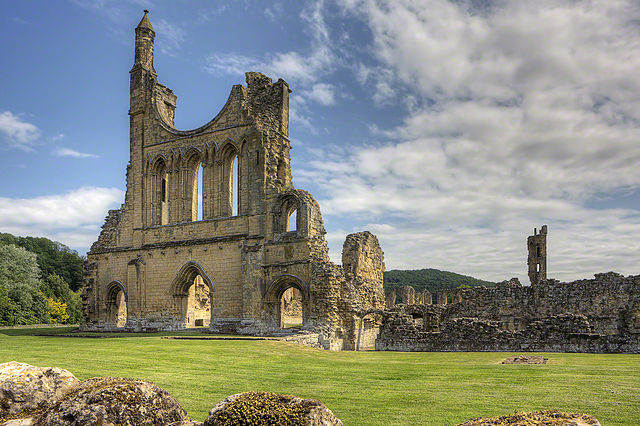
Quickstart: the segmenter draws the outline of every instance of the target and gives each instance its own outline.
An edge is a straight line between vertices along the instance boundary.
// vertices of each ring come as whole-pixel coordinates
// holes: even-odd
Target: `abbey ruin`
[[[471,351],[503,351],[640,352],[640,276],[624,277],[614,273],[598,274],[595,279],[564,283],[547,278],[546,225],[527,239],[530,286],[523,286],[515,279],[487,287],[417,293],[411,286],[397,289],[385,296],[383,286],[384,256],[376,237],[367,231],[348,235],[343,246],[341,266],[330,262],[320,207],[310,193],[293,187],[290,163],[289,116],[289,86],[283,79],[276,82],[258,72],[246,72],[246,86],[234,85],[225,106],[207,125],[186,132],[173,127],[177,96],[159,82],[153,65],[155,33],[146,12],[135,32],[135,57],[130,84],[130,159],[126,173],[126,197],[121,209],[109,211],[102,231],[87,256],[83,305],[87,330],[178,330],[203,326],[217,333],[291,334],[298,342],[332,350]]]
[[[640,353],[640,276],[625,277],[613,272],[598,274],[591,280],[582,280],[566,283],[546,278],[547,258],[547,225],[527,238],[528,257],[527,262],[531,286],[523,286],[516,278],[498,283],[496,287],[461,288],[445,290],[433,295],[427,291],[417,294],[413,288],[407,286],[396,289],[387,296],[387,309],[380,313],[382,326],[375,345],[378,350],[413,351],[534,351],[557,352],[613,352]]]
[[[234,85],[225,106],[210,122],[195,130],[181,131],[174,127],[176,96],[158,81],[153,62],[155,33],[146,12],[135,32],[135,61],[130,73],[130,151],[125,200],[120,210],[110,210],[98,240],[92,245],[85,270],[84,310],[87,329],[175,330],[207,325],[211,331],[257,334],[278,332],[292,326],[316,332],[317,345],[334,350],[372,347],[373,341],[364,342],[374,324],[363,322],[356,313],[363,309],[384,309],[383,254],[376,237],[367,232],[349,235],[344,244],[341,267],[330,262],[321,212],[317,201],[307,192],[293,187],[290,163],[289,116],[289,85],[281,79],[276,82],[257,72],[246,73],[247,86]]]

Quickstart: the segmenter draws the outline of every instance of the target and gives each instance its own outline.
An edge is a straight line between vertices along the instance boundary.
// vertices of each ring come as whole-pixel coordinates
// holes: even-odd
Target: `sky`
[[[223,106],[234,84],[244,83],[245,71],[260,71],[275,79],[284,78],[292,88],[290,132],[293,184],[312,193],[322,208],[332,260],[339,262],[345,235],[367,229],[379,236],[387,269],[439,268],[494,281],[517,277],[526,284],[526,237],[543,224],[548,225],[548,277],[568,281],[611,270],[627,275],[640,273],[640,8],[638,0],[579,1],[529,0],[361,0],[194,2],[130,0],[0,1],[0,232],[52,238],[84,254],[98,235],[108,209],[118,208],[124,199],[125,171],[129,153],[129,71],[133,63],[134,31],[146,8],[156,33],[154,65],[160,81],[177,94],[176,128],[195,129],[213,118]]]

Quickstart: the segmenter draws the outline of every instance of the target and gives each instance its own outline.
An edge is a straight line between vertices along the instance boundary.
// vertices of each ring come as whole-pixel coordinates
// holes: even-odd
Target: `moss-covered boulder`
[[[247,392],[230,396],[217,404],[210,412],[203,425],[289,425],[293,426],[304,425],[330,426],[343,424],[326,406],[316,399],[305,399],[290,395],[283,395],[266,392]]]
[[[52,402],[61,398],[79,386],[80,382],[73,374],[66,370],[55,367],[39,367],[13,361],[6,363],[0,364],[0,422],[9,418],[22,417],[27,417],[33,412],[46,406]]]
[[[185,410],[181,406],[170,394],[153,383],[137,380],[107,377],[89,379],[81,383],[79,387],[35,417],[34,424],[43,425],[64,425],[95,424],[107,425],[111,424],[128,425],[192,424]]]
[[[505,426],[509,425],[528,426],[557,426],[561,425],[570,426],[600,426],[599,422],[595,417],[585,414],[569,413],[565,413],[555,410],[548,410],[536,412],[517,412],[510,415],[487,418],[476,418],[460,424],[457,426],[487,426],[496,425]]]

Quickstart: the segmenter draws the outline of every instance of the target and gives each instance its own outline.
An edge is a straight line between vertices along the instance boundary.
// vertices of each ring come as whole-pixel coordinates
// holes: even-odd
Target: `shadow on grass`
[[[0,329],[0,335],[13,336],[23,336],[46,335],[59,335],[63,334],[72,333],[78,329],[77,324],[72,326],[62,327],[39,327],[27,328],[23,327],[9,328],[4,328]]]
[[[29,327],[20,326],[14,327],[0,328],[0,336],[52,336],[82,338],[82,337],[93,338],[123,338],[146,337],[172,337],[193,336],[198,337],[202,336],[213,337],[223,337],[231,339],[236,335],[226,335],[209,333],[208,328],[196,329],[192,329],[181,331],[151,332],[130,332],[126,331],[92,332],[85,332],[79,331],[79,326],[73,324],[72,326],[38,327],[39,326]],[[241,340],[255,339],[260,339],[259,337],[247,336],[237,336]]]

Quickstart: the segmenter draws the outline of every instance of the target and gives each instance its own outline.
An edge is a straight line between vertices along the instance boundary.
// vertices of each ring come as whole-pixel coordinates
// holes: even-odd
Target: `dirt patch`
[[[554,410],[536,412],[517,412],[511,415],[487,418],[476,418],[460,424],[457,426],[471,426],[512,425],[525,426],[562,425],[585,426],[600,426],[600,422],[595,417],[586,414],[564,413]]]
[[[542,356],[534,355],[516,355],[508,358],[502,361],[501,364],[546,364],[549,359]]]

